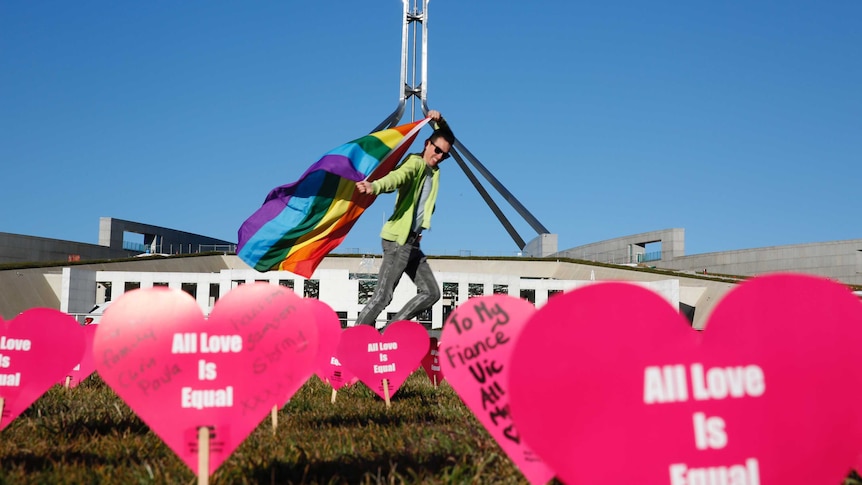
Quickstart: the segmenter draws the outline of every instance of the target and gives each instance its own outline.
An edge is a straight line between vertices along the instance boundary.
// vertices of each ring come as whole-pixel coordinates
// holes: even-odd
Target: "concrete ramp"
[[[2,312],[1,316],[5,320],[10,320],[26,309],[39,307],[56,309],[60,307],[59,291],[55,291],[54,286],[60,283],[62,268],[58,267],[54,270],[47,271],[43,268],[38,268],[0,271],[0,308]]]

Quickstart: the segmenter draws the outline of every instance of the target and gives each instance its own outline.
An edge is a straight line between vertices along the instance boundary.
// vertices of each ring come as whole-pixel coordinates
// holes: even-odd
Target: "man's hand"
[[[360,194],[373,194],[373,188],[371,182],[364,180],[356,182],[356,187]]]
[[[429,110],[427,114],[428,118],[435,122],[439,122],[443,119],[441,114],[439,111],[435,110]]]

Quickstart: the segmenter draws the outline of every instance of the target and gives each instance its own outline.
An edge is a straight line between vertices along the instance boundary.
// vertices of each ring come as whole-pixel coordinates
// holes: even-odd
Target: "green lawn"
[[[254,431],[210,479],[210,484],[524,484],[528,483],[446,383],[435,389],[421,369],[411,376],[394,397],[390,408],[361,383],[338,392],[335,404],[330,403],[332,389],[313,376],[279,412],[275,435],[269,417]],[[196,484],[196,477],[148,427],[95,375],[74,389],[53,388],[0,433],[0,484]],[[846,480],[845,485],[862,485],[857,475]],[[636,474],[628,475],[624,483],[637,483]]]

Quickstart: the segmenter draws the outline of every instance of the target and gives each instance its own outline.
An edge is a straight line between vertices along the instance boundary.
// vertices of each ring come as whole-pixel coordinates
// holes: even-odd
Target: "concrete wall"
[[[58,308],[71,314],[83,314],[100,302],[98,285],[111,287],[111,301],[121,298],[130,282],[129,288],[144,288],[160,285],[193,291],[201,312],[208,315],[216,300],[240,284],[263,281],[273,284],[285,284],[290,279],[295,292],[303,296],[307,280],[289,272],[258,272],[241,264],[236,256],[203,256],[154,260],[145,259],[115,263],[103,263],[62,268],[33,268],[20,273],[13,270],[0,271],[0,311],[5,319],[10,319],[27,308],[40,307]],[[552,266],[583,266],[573,263],[538,261],[531,262],[512,257],[510,269],[526,270],[523,274],[499,271],[498,261],[433,259],[429,261],[442,288],[452,283],[457,284],[457,295],[450,295],[435,304],[431,313],[434,328],[442,328],[446,304],[451,308],[471,297],[470,285],[481,284],[480,294],[493,294],[495,285],[503,285],[508,294],[519,297],[524,289],[535,295],[534,302],[538,307],[545,304],[554,292],[569,290],[602,280],[563,280],[541,276],[554,273],[567,274],[589,274],[583,270],[566,271]],[[379,258],[370,261],[359,257],[327,257],[325,263],[334,268],[319,268],[311,278],[319,282],[319,297],[336,311],[345,312],[349,321],[353,322],[364,305],[359,300],[359,282],[354,273],[375,274],[379,267]],[[613,280],[636,282],[654,290],[676,308],[682,302],[682,280],[649,273],[649,280],[638,281],[645,273],[622,269]],[[389,311],[394,313],[416,293],[416,286],[405,276],[396,289],[392,302],[380,316],[381,322]],[[48,281],[55,279],[62,282],[52,286]]]
[[[108,217],[100,217],[99,244],[114,249],[122,249],[124,232],[144,235],[144,244],[148,246],[152,245],[156,248],[155,252],[169,254],[184,254],[202,252],[213,250],[224,250],[235,251],[236,243],[168,228]]]
[[[777,272],[796,272],[822,276],[853,285],[862,285],[862,239],[855,240],[770,247],[693,255],[660,262],[659,267],[677,270],[749,276]]]
[[[60,294],[60,311],[71,313],[87,313],[92,309],[95,303],[97,293],[96,292],[97,284],[95,271],[67,267],[62,269],[62,280]]]
[[[120,258],[132,257],[136,252],[122,250],[122,243],[118,249],[107,248],[99,245],[7,233],[0,233],[0,263],[58,262]]]
[[[580,246],[557,252],[552,256],[616,264],[635,264],[639,262],[638,256],[646,253],[646,244],[661,242],[661,260],[668,260],[684,255],[684,229],[674,228],[627,236]]]
[[[558,252],[554,256],[618,264],[637,264],[637,251],[643,252],[643,245],[661,240],[661,258],[644,264],[661,269],[723,275],[750,276],[779,272],[796,272],[826,277],[851,285],[862,285],[862,239],[852,240],[767,247],[684,256],[684,231],[680,229],[668,229],[618,238],[573,248]]]
[[[65,262],[129,258],[141,254],[143,251],[123,249],[125,231],[143,235],[145,244],[149,245],[155,241],[159,253],[170,254],[184,254],[213,251],[235,252],[236,243],[172,229],[113,218],[103,217],[100,221],[99,244],[92,244],[8,233],[0,233],[0,263]]]
[[[224,270],[217,274],[185,273],[163,273],[98,271],[92,276],[77,272],[69,276],[85,276],[88,282],[108,282],[112,287],[112,301],[121,298],[126,282],[134,282],[142,288],[149,288],[159,283],[181,290],[184,284],[193,284],[196,289],[196,301],[203,314],[211,312],[215,302],[211,297],[210,285],[218,285],[220,298],[239,285],[260,282],[278,285],[287,280],[292,280],[294,292],[302,296],[308,280],[291,273],[278,271],[263,273],[250,269]],[[470,284],[483,283],[484,294],[491,294],[495,284],[506,284],[509,294],[518,297],[522,290],[532,290],[535,294],[535,303],[538,308],[548,301],[550,292],[570,290],[597,281],[572,281],[525,279],[512,275],[491,275],[471,273],[434,272],[442,289],[445,283],[456,283],[460,292],[455,302],[438,301],[432,309],[432,328],[441,329],[444,321],[444,304],[467,301]],[[351,278],[347,269],[317,269],[310,279],[317,281],[320,300],[326,303],[335,311],[346,313],[348,322],[354,322],[365,303],[359,303],[359,281]],[[384,325],[387,313],[395,313],[416,294],[416,287],[405,275],[395,290],[392,302],[386,307],[378,318],[378,325]],[[679,280],[668,279],[661,281],[636,283],[658,293],[677,309],[679,302]],[[73,280],[69,286],[77,286]],[[93,299],[95,296],[95,286],[93,285]]]
[[[528,257],[545,257],[556,253],[558,249],[558,234],[541,234],[526,244],[522,252],[523,256]]]
[[[56,286],[51,282],[57,274],[61,273],[61,268],[29,268],[17,270],[6,270],[0,271],[0,316],[7,321],[27,309],[43,307],[47,308],[60,309],[60,295],[56,290]]]

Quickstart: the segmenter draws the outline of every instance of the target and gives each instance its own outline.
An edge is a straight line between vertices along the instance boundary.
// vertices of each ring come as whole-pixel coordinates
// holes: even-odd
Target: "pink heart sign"
[[[531,484],[547,483],[555,474],[525,443],[510,415],[508,381],[512,349],[527,319],[535,313],[535,307],[526,300],[506,295],[494,295],[470,298],[449,315],[441,335],[440,352],[442,357],[440,365],[447,380],[461,399],[520,470]]]
[[[811,276],[783,274],[753,278],[730,291],[711,314],[705,332],[691,330],[686,320],[661,297],[644,288],[624,283],[599,283],[556,296],[529,319],[514,348],[510,378],[512,416],[524,438],[565,483],[618,484],[620,469],[636,474],[638,483],[681,485],[700,483],[729,484],[785,484],[842,483],[862,448],[862,367],[858,362],[862,342],[862,304],[845,286]]]
[[[423,358],[421,365],[429,379],[436,387],[443,380],[443,376],[439,360],[439,342],[437,338],[432,337],[430,340],[430,344],[428,352]]]
[[[385,399],[384,379],[386,379],[390,398],[394,395],[409,375],[419,367],[422,358],[428,350],[429,338],[427,330],[419,323],[407,320],[394,322],[386,327],[383,334],[370,325],[359,325],[345,329],[339,343],[337,354],[339,362],[380,397]]]
[[[65,313],[46,308],[37,308],[27,310],[11,320],[5,322],[0,319],[0,396],[3,400],[2,413],[0,417],[0,429],[4,428],[56,383],[61,381],[64,377],[80,360],[84,350],[84,335],[80,326],[74,318]]]
[[[318,326],[318,340],[319,344],[315,367],[315,373],[322,380],[326,380],[328,374],[332,366],[331,362],[334,357],[342,332],[340,320],[335,312],[325,303],[319,300],[311,298],[306,298],[305,301],[310,307]]]
[[[263,283],[241,285],[222,296],[206,320],[192,296],[180,290],[155,287],[128,292],[114,302],[101,319],[94,343],[94,356],[99,374],[137,414],[196,474],[212,474],[271,410],[305,382],[312,373],[318,344],[316,323],[304,302],[288,288]],[[202,427],[210,428],[209,470],[198,470],[197,435]]]
[[[95,370],[95,364],[92,353],[92,345],[98,325],[94,324],[81,326],[85,345],[80,362],[71,369],[59,384],[72,388],[75,387],[92,374]]]
[[[345,368],[335,356],[331,356],[326,372],[322,376],[318,374],[321,379],[329,384],[333,390],[337,390],[356,381],[357,379],[349,370]]]

